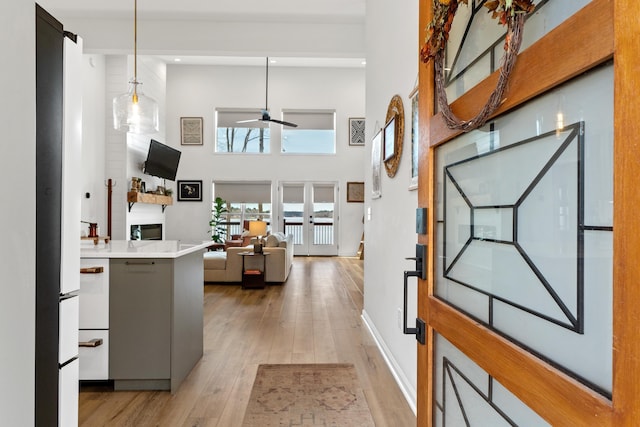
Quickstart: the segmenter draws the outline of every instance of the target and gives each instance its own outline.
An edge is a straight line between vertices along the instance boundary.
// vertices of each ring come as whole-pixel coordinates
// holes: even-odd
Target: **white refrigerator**
[[[67,34],[64,39],[63,84],[63,145],[62,166],[61,249],[60,305],[59,332],[59,410],[58,414],[59,426],[74,427],[78,425],[79,361],[78,333],[79,327],[80,253],[81,190],[80,177],[82,131],[82,38]]]

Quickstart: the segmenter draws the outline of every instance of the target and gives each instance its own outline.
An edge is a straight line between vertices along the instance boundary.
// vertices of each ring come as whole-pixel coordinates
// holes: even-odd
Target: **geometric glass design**
[[[443,358],[443,370],[445,374],[443,381],[443,395],[445,396],[443,404],[443,425],[461,426],[465,425],[468,426],[472,425],[470,420],[481,420],[488,425],[496,427],[503,426],[515,426],[516,424],[511,420],[495,405],[491,402],[490,397],[486,395],[477,387],[458,369],[448,359]]]
[[[584,243],[584,178],[584,122],[579,122],[566,127],[561,131],[553,131],[444,166],[444,198],[443,265],[444,277],[452,281],[489,297],[489,304],[503,303],[578,333],[584,332],[584,260],[582,256]],[[560,258],[547,256],[551,248],[559,249]]]
[[[449,103],[456,99],[500,67],[504,50],[503,46],[506,33],[506,27],[498,24],[485,7],[486,0],[470,0],[467,5],[460,5],[457,12],[449,33],[449,37],[445,49],[445,84]],[[527,16],[522,44],[519,51],[523,51],[591,1],[592,0],[533,0],[536,9]]]
[[[434,370],[435,403],[434,420],[434,426],[489,426],[493,427],[508,426],[526,426],[545,427],[549,424],[528,407],[493,378],[440,335],[435,334],[436,355]]]

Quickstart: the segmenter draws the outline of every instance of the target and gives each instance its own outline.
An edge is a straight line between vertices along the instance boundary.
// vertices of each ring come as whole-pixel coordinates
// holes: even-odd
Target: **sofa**
[[[227,247],[226,251],[210,251],[204,253],[204,282],[242,282],[243,257],[246,269],[263,269],[263,260],[266,264],[265,282],[286,282],[293,262],[294,250],[292,236],[281,233],[273,233],[266,237],[263,248],[263,252],[270,253],[265,257],[256,256],[252,257],[244,257],[239,254],[242,252],[253,251],[253,244],[241,247]]]

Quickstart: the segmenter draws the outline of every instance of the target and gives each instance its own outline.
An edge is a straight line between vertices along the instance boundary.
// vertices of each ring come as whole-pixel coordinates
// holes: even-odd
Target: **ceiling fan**
[[[262,116],[258,119],[254,119],[238,121],[235,123],[245,123],[261,121],[264,122],[271,122],[291,127],[297,127],[298,125],[294,123],[279,120],[271,118],[268,109],[268,75],[269,59],[267,56],[266,61],[266,85],[265,104],[265,108],[261,112]]]

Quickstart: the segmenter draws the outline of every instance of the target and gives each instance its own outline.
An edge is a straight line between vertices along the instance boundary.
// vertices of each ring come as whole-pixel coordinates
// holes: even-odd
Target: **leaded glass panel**
[[[533,427],[549,425],[532,410],[448,341],[439,334],[435,334],[434,377],[434,425],[442,427],[451,426],[529,426]]]
[[[612,350],[612,314],[613,98],[613,66],[608,64],[578,78],[475,131],[462,135],[436,150],[436,234],[435,295],[606,396],[611,394]]]
[[[446,89],[448,100],[452,102],[500,67],[500,61],[503,55],[503,47],[506,27],[499,25],[490,15],[484,6],[485,0],[469,0],[468,6],[461,4],[458,9],[449,34],[449,38],[446,49]],[[521,52],[537,41],[590,2],[592,0],[535,0],[536,9],[527,19],[525,26],[521,48]]]

